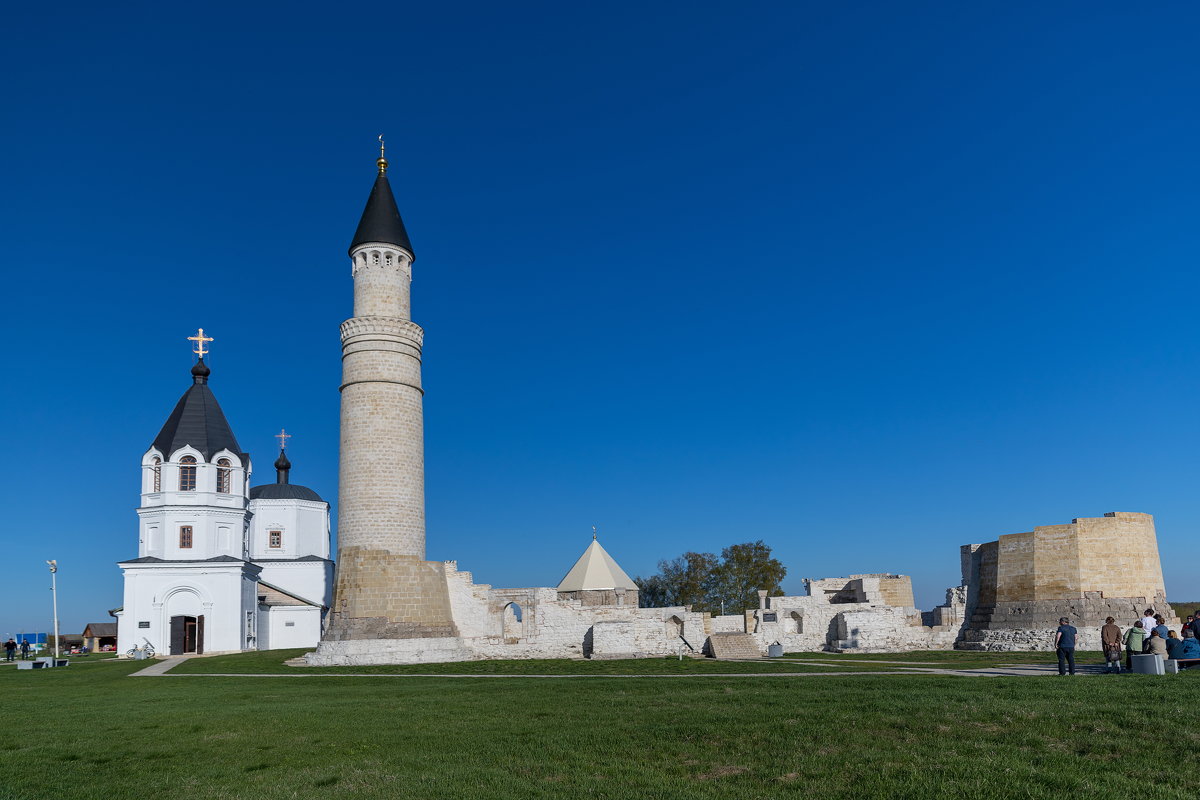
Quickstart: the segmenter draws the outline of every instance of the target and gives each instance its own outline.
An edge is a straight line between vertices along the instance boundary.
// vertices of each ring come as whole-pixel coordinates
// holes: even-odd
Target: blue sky
[[[9,8],[0,136],[0,249],[7,284],[0,310],[6,424],[0,634],[47,626],[50,605],[43,559],[59,559],[63,630],[76,631],[122,602],[118,560],[136,555],[137,462],[189,381],[189,336],[200,325],[213,336],[211,385],[265,483],[280,426],[292,433],[293,478],[336,500],[339,323],[352,313],[347,247],[372,181],[375,135],[387,134],[393,186],[416,251],[413,318],[425,328],[428,557],[457,560],[481,582],[507,586],[555,585],[599,527],[604,545],[631,574],[652,572],[658,559],[763,538],[789,567],[784,589],[801,593],[801,578],[879,571],[910,573],[926,608],[958,580],[958,545],[1115,510],[1153,512],[1170,596],[1200,599],[1192,555],[1197,527],[1198,265],[1199,11],[1182,3],[1136,8],[1119,3],[546,4],[324,4]]]

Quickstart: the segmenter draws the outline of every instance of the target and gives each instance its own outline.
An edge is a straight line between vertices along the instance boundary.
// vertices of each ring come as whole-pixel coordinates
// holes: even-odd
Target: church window
[[[196,487],[196,459],[191,456],[185,456],[180,459],[179,486],[179,491],[195,491]]]
[[[269,537],[269,548],[282,548],[282,530],[271,530],[268,535]]]
[[[231,463],[229,459],[222,458],[217,462],[218,466],[217,475],[217,492],[226,494],[230,493],[231,481]]]
[[[193,545],[193,530],[192,526],[181,526],[179,530],[180,533],[179,544],[180,549],[190,549]]]
[[[373,252],[372,257],[373,265],[379,265],[380,261],[380,254],[377,252]]]
[[[156,456],[153,460],[153,466],[152,470],[153,476],[153,492],[161,492],[161,459]]]

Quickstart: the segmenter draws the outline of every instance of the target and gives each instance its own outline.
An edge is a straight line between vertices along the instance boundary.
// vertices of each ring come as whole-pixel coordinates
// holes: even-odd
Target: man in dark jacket
[[[1076,675],[1074,656],[1076,641],[1077,630],[1074,626],[1070,625],[1067,617],[1061,617],[1059,626],[1056,631],[1054,642],[1058,658],[1059,675],[1064,676],[1068,674]]]
[[[1197,609],[1194,614],[1193,619],[1190,626],[1194,636],[1200,641],[1200,609]]]
[[[10,639],[5,642],[5,651],[6,661],[13,661],[15,657],[15,652],[17,648],[17,644],[14,639],[10,637]]]

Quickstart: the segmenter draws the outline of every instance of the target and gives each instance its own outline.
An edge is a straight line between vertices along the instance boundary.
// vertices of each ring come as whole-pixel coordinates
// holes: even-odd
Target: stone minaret
[[[421,379],[422,329],[410,319],[410,289],[414,254],[386,175],[387,165],[381,145],[378,174],[349,250],[354,288],[354,315],[341,326],[343,373],[341,392],[337,583],[326,641],[455,636],[442,564],[425,561],[423,394]]]

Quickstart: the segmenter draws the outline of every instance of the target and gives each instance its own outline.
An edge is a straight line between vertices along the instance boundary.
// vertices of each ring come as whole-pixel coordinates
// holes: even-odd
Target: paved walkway
[[[615,678],[621,679],[642,678],[649,679],[712,678],[826,677],[896,675],[934,675],[968,677],[1041,676],[1057,675],[1057,666],[1053,664],[1000,665],[995,667],[976,669],[961,669],[915,666],[905,669],[894,669],[875,671],[848,671],[835,669],[823,672],[755,672],[652,674],[457,674],[435,673],[345,673],[318,671],[313,668],[297,668],[295,672],[272,673],[169,673],[171,669],[191,656],[167,657],[131,676],[204,677],[275,678],[313,678],[334,677],[375,678],[523,679],[592,679]],[[1100,665],[1078,666],[1078,675],[1104,675],[1104,667]],[[823,662],[806,662],[797,661],[789,663],[807,663],[817,666],[834,666]]]
[[[188,655],[180,656],[168,656],[156,659],[150,663],[150,665],[136,672],[132,673],[129,677],[139,677],[160,676],[165,674],[170,670],[192,656]]]

